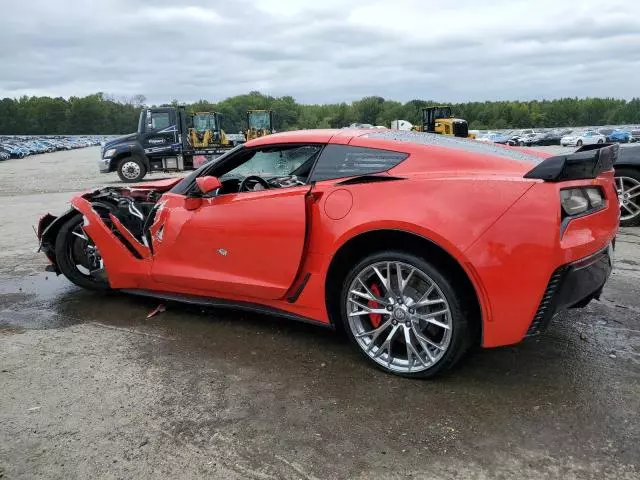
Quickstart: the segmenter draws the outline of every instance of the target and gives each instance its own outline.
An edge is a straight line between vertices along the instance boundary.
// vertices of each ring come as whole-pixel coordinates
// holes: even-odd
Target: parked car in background
[[[640,145],[623,144],[618,147],[618,153],[614,163],[614,169],[615,183],[620,209],[620,225],[627,227],[640,225]],[[598,149],[599,145],[586,145],[576,150],[576,152],[583,152],[591,150]]]
[[[614,129],[607,137],[607,142],[622,143],[629,143],[631,139],[631,132],[619,129]]]
[[[4,144],[3,143],[3,148],[7,150],[10,154],[12,159],[13,158],[23,158],[28,155],[28,151],[14,144],[8,143]]]
[[[607,137],[615,130],[612,128],[608,128],[608,127],[606,128],[601,128],[597,129],[597,133],[598,133],[605,136],[606,137]]]
[[[494,143],[501,144],[507,144],[511,137],[507,134],[503,133],[495,133],[490,136],[490,140]]]
[[[546,134],[544,132],[534,131],[518,138],[517,141],[517,145],[522,146],[531,146],[538,145],[544,139]]]
[[[560,144],[563,146],[578,146],[596,144],[602,144],[606,142],[606,137],[596,131],[590,130],[588,131],[580,132],[576,132],[568,135],[561,138]]]
[[[632,129],[630,132],[631,136],[630,141],[632,143],[640,142],[640,129]]]
[[[73,148],[83,148],[89,146],[99,145],[101,140],[105,140],[106,136],[84,136],[80,137],[74,136],[20,136],[10,135],[0,136],[0,150],[10,155],[11,158],[22,158],[28,155],[35,154],[51,153],[60,150],[70,150]]]
[[[8,160],[10,158],[10,154],[6,152],[1,149],[0,150],[0,161]]]
[[[495,132],[490,132],[483,134],[476,137],[476,140],[482,142],[486,143],[490,143],[507,144],[510,139],[511,138],[503,133]]]
[[[640,145],[621,145],[620,148],[618,158],[614,166],[615,172],[616,187],[621,210],[620,222],[621,226],[633,226],[640,225]]]
[[[527,136],[532,134],[535,132],[531,129],[522,129],[520,130],[515,130],[510,133],[510,137],[507,143],[508,145],[515,146],[520,145],[520,141]],[[521,145],[524,146],[524,143]]]
[[[541,146],[560,145],[560,143],[563,133],[558,130],[545,131],[542,135],[537,137],[531,145]]]

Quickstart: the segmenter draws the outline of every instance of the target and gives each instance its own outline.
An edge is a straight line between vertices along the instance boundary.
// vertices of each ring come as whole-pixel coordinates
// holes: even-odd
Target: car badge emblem
[[[221,248],[217,250],[218,253],[223,256],[226,256],[228,252],[227,251],[226,249],[222,248]]]

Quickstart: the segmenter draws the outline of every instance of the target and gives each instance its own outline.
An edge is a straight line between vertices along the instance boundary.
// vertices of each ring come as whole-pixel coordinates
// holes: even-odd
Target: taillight
[[[560,199],[563,213],[563,217],[568,217],[580,215],[601,209],[605,204],[605,199],[603,191],[600,187],[575,187],[560,190]]]

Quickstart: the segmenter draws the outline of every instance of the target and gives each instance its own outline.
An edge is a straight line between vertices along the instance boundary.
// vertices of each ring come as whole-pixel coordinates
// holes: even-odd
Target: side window
[[[311,175],[311,181],[319,181],[384,172],[396,166],[409,156],[405,153],[344,145],[329,144],[323,150]]]
[[[161,130],[166,128],[170,126],[170,116],[169,112],[155,112],[151,114],[151,126],[153,130]]]

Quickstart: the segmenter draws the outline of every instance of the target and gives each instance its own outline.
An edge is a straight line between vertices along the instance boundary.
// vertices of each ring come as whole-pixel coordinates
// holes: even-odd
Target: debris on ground
[[[151,318],[161,313],[166,311],[166,306],[163,304],[159,304],[157,307],[146,316],[147,319]]]

